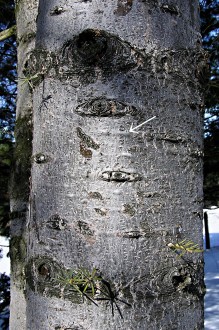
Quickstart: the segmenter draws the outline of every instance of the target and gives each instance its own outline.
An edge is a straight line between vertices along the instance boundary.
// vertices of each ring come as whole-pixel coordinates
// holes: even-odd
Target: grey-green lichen
[[[31,167],[32,145],[32,117],[30,113],[29,115],[21,116],[16,120],[15,133],[16,144],[14,152],[12,172],[11,188],[10,190],[12,198],[19,198],[24,201],[28,201],[29,191],[29,180]]]
[[[15,236],[11,238],[10,243],[10,251],[11,265],[11,269],[13,274],[13,278],[16,279],[15,283],[18,288],[22,290],[26,289],[25,288],[25,275],[24,270],[25,266],[26,254],[26,243],[23,237],[21,236]]]

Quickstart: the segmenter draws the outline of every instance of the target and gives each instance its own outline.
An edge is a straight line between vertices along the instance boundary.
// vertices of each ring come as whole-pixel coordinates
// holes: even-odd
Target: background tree
[[[8,185],[10,174],[10,169],[12,157],[14,134],[15,112],[16,86],[16,50],[15,35],[14,35],[0,42],[0,234],[9,236],[9,200]],[[8,1],[0,1],[1,12],[0,13],[0,32],[15,25],[14,5],[14,1],[10,0]]]
[[[17,106],[16,147],[11,205],[14,216],[11,226],[12,298],[11,307],[11,329],[61,329],[65,328],[82,329],[160,329],[201,329],[203,325],[203,262],[198,247],[202,242],[202,103],[200,90],[205,62],[205,57],[200,46],[198,5],[196,1],[177,1],[173,4],[157,1],[67,1],[61,6],[58,1],[39,1],[29,0],[18,3],[17,12],[18,64],[19,89]],[[155,116],[154,120],[147,123],[142,133],[134,133],[129,130],[131,123],[135,126]],[[191,250],[198,253],[186,255]],[[74,268],[71,273],[66,272],[70,268]],[[19,311],[15,306],[19,300]]]
[[[201,13],[201,29],[204,49],[208,50],[209,56],[209,64],[210,70],[209,75],[205,76],[205,113],[206,111],[205,120],[204,160],[204,190],[205,206],[219,205],[219,138],[219,83],[219,44],[218,40],[219,26],[219,10],[218,1],[214,0],[206,0],[200,2],[201,8],[200,15]]]
[[[16,50],[15,37],[14,35],[3,40],[2,37],[0,44],[0,235],[9,236],[9,221],[10,219],[9,214],[10,210],[9,201],[9,191],[8,186],[10,174],[10,170],[12,159],[13,149],[15,114],[16,82]],[[3,330],[9,329],[9,315],[10,293],[10,278],[4,273],[0,273],[0,328]],[[10,29],[15,23],[14,6],[14,2],[10,0],[5,1],[0,1],[0,33],[6,29]]]

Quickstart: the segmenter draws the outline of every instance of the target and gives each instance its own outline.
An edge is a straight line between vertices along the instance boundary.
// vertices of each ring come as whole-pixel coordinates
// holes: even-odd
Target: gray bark
[[[26,192],[29,188],[29,211],[16,226],[12,225],[12,236],[22,238],[21,259],[12,258],[12,262],[18,262],[20,269],[13,277],[11,330],[27,328],[32,330],[63,329],[143,329],[153,330],[164,329],[203,329],[203,259],[201,253],[192,253],[179,257],[168,245],[188,239],[202,246],[202,100],[200,79],[205,59],[200,46],[198,1],[182,0],[175,1],[174,5],[164,1],[122,0],[68,1],[64,0],[40,1],[37,11],[37,1],[19,1],[21,8],[17,16],[20,36],[19,53],[19,72],[29,79],[24,89],[20,88],[18,103],[18,117],[27,119],[31,108],[33,135],[31,153],[31,179],[25,170]],[[108,301],[96,300],[98,307],[90,301],[65,287],[59,279],[67,269],[82,269],[91,270],[96,268],[111,291],[118,294],[113,314]],[[22,303],[26,310],[23,314],[21,324],[15,316],[17,293],[22,296]],[[131,124],[137,126],[153,116],[157,117],[139,128],[138,133],[129,132]],[[16,283],[16,276],[23,269],[25,280],[22,287]],[[27,5],[31,3],[30,17],[22,21],[22,10],[28,10]],[[35,32],[36,19],[36,39],[24,38],[31,25],[31,32]],[[26,206],[27,200],[16,195],[15,206],[18,200]],[[23,129],[29,124],[26,120]]]

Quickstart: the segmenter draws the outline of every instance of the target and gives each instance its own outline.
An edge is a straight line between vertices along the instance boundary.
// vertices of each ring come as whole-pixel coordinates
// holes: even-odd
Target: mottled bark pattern
[[[203,329],[203,261],[200,253],[179,257],[166,245],[187,238],[202,246],[202,101],[199,78],[200,64],[205,61],[200,45],[198,6],[197,0],[157,1],[138,0],[128,1],[109,0],[83,1],[41,0],[39,4],[35,49],[30,51],[21,64],[24,75],[31,77],[33,100],[33,146],[29,218],[28,223],[27,253],[25,270],[26,278],[27,320],[26,329],[36,330],[61,329],[87,330],[110,329],[151,330],[196,329]],[[117,302],[123,318],[115,307],[113,316],[109,304],[105,301],[98,301],[98,307],[66,289],[58,280],[67,269],[81,267],[90,270],[97,268],[119,299],[129,303]],[[153,116],[157,116],[134,133],[129,131],[132,124],[137,126]]]

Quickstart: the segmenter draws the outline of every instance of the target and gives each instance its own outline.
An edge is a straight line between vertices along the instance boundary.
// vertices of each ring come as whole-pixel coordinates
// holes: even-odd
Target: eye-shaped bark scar
[[[75,66],[79,67],[83,66],[83,70],[97,66],[104,71],[102,72],[108,73],[117,72],[121,70],[129,70],[137,66],[139,57],[143,57],[141,53],[128,43],[113,35],[103,30],[93,29],[86,29],[80,33],[80,34],[65,42],[61,50],[61,57],[67,65]]]
[[[122,102],[117,101],[113,99],[108,99],[104,97],[99,97],[101,98],[96,98],[88,102],[83,103],[78,106],[75,111],[78,114],[82,116],[89,116],[110,117],[121,117],[126,115],[130,115],[135,116],[141,113],[138,111],[136,107],[127,104]]]
[[[105,171],[101,173],[100,178],[105,181],[125,182],[131,182],[138,181],[142,180],[142,178],[140,174],[136,173],[130,173],[123,171]]]

